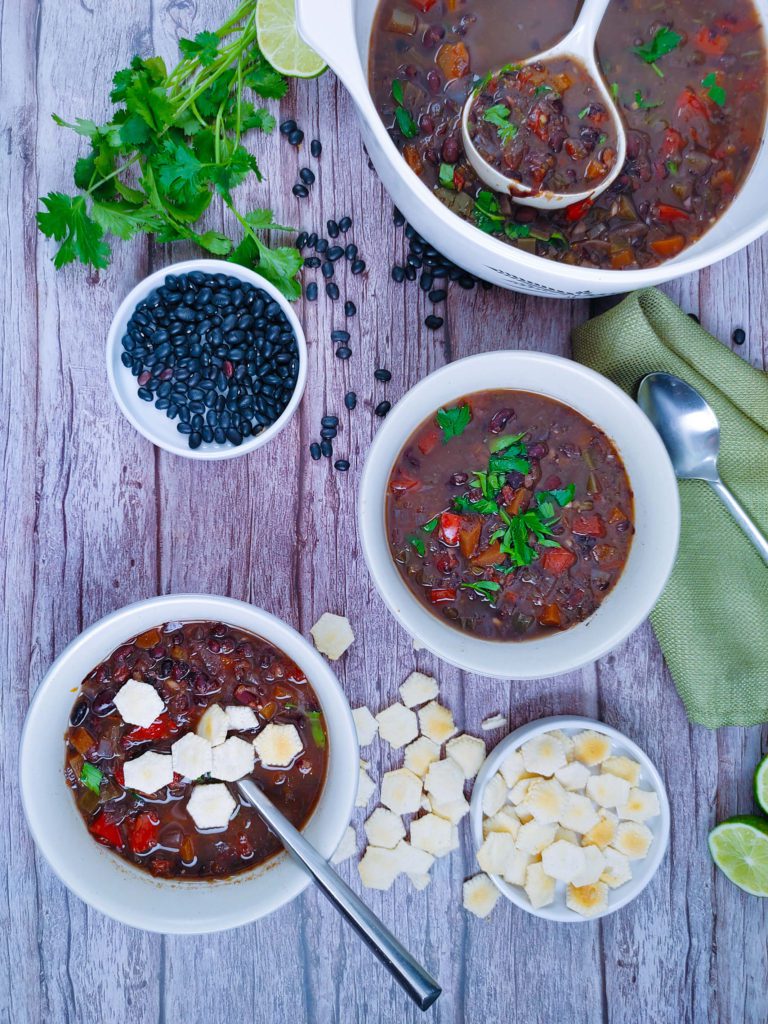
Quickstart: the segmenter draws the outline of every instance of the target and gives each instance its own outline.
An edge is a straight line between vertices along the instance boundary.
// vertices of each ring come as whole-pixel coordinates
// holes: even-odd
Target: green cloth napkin
[[[678,559],[668,584],[650,619],[690,720],[711,728],[728,725],[748,726],[768,722],[768,568],[706,482],[680,481],[682,532]],[[768,535],[768,375],[756,369],[719,342],[661,292],[651,289],[631,294],[617,306],[573,331],[574,358],[604,374],[635,398],[638,381],[650,371],[668,371],[696,386],[715,410],[721,426],[720,476],[764,532]]]

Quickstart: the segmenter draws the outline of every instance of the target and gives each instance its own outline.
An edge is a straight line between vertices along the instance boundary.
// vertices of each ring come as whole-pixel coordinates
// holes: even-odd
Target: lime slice
[[[326,68],[324,61],[300,39],[297,29],[295,15],[295,0],[259,0],[256,13],[257,42],[264,56],[276,70],[288,76],[302,78],[311,78],[320,75]]]
[[[756,801],[763,811],[768,815],[768,753],[757,766],[754,777],[754,793]]]
[[[710,852],[715,863],[734,884],[752,895],[768,897],[768,821],[754,815],[735,816],[716,826],[710,833],[708,841]]]

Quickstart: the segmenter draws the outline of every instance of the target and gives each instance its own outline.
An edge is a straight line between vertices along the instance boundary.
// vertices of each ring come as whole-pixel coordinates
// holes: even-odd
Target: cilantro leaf
[[[216,59],[218,52],[219,37],[215,32],[203,31],[195,36],[194,40],[183,38],[179,39],[179,49],[184,57],[196,57],[201,65],[205,67],[210,65]]]
[[[547,491],[541,491],[536,494],[536,499],[540,506],[543,501],[550,500],[554,500],[560,507],[564,507],[574,500],[575,493],[575,486],[572,482],[567,487],[554,489]]]
[[[504,104],[499,103],[492,106],[485,111],[483,118],[486,122],[490,123],[497,127],[497,132],[502,144],[515,138],[519,130],[517,125],[509,121],[510,113],[510,109]]]
[[[395,118],[401,133],[406,138],[410,139],[416,137],[419,133],[419,129],[411,114],[403,106],[398,106],[395,110]]]
[[[452,190],[455,188],[454,179],[455,164],[441,163],[439,169],[439,182],[444,187]]]
[[[287,79],[273,68],[260,53],[257,49],[255,53],[254,65],[245,77],[245,83],[264,99],[283,99],[288,89]]]
[[[489,448],[492,453],[497,453],[519,443],[525,435],[525,431],[514,435],[505,435],[496,437],[490,441]]]
[[[99,768],[88,762],[84,762],[81,770],[80,781],[83,785],[94,793],[98,794],[100,790],[100,786],[103,779],[103,774]]]
[[[414,535],[407,536],[408,543],[415,549],[419,556],[423,558],[425,554],[425,544],[420,538]]]
[[[665,26],[663,26],[656,31],[652,40],[639,46],[632,47],[632,52],[639,57],[646,63],[653,65],[663,56],[669,53],[679,46],[682,40],[682,36]],[[654,69],[663,77],[659,69]]]
[[[643,97],[642,91],[636,90],[634,94],[634,103],[637,109],[654,109],[662,105],[660,101],[654,102],[647,100]]]
[[[504,231],[507,236],[512,239],[521,238],[529,238],[531,233],[529,225],[517,223],[512,221],[507,221],[504,226]]]
[[[43,234],[61,243],[53,260],[57,269],[77,259],[96,268],[104,268],[108,265],[110,252],[108,244],[103,241],[103,231],[100,225],[89,216],[84,197],[74,197],[58,192],[51,192],[40,200],[47,210],[37,212],[37,224]]]
[[[402,106],[404,101],[403,86],[401,81],[395,78],[392,83],[391,92],[397,106]]]
[[[477,194],[472,214],[477,227],[488,234],[497,231],[505,218],[500,212],[499,203],[494,193],[488,190],[482,190]]]
[[[470,405],[465,403],[451,408],[440,408],[437,413],[437,422],[443,433],[443,443],[446,444],[450,439],[461,435],[469,424],[472,418]]]
[[[471,501],[465,496],[458,496],[453,499],[454,510],[461,512],[471,512],[488,515],[499,513],[499,507],[497,502],[485,498],[481,498],[476,501]]]
[[[435,516],[430,520],[426,523],[421,526],[422,530],[427,533],[432,533],[436,529],[439,520],[439,516]]]
[[[461,589],[471,590],[480,594],[490,600],[491,595],[495,593],[501,589],[501,584],[495,581],[486,580],[476,582],[460,584]]]
[[[256,108],[250,103],[243,103],[241,108],[240,119],[240,126],[242,133],[251,129],[257,129],[267,134],[271,133],[274,129],[276,124],[276,119],[265,107]]]
[[[710,72],[701,80],[701,84],[707,91],[707,95],[712,102],[721,107],[725,104],[727,96],[726,91],[718,82],[717,75],[715,72]]]

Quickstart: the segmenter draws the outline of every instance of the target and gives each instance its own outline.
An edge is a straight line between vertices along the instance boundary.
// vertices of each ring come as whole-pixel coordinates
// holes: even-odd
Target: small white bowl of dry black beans
[[[246,454],[266,444],[286,426],[300,402],[306,382],[306,341],[300,322],[283,295],[260,275],[246,268],[211,258],[180,262],[150,274],[129,293],[114,316],[107,339],[107,370],[111,388],[123,414],[143,436],[164,450],[189,458],[216,460]]]

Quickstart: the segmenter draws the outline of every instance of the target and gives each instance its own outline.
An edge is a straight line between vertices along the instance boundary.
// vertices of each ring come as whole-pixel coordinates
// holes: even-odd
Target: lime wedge
[[[752,895],[768,897],[768,821],[754,815],[735,816],[719,824],[710,832],[708,842],[711,855],[715,863],[734,884]]]
[[[288,76],[302,78],[311,78],[320,75],[326,68],[324,61],[300,39],[297,29],[295,15],[295,0],[259,0],[256,13],[257,42],[264,56],[276,70]]]
[[[754,793],[756,801],[763,811],[768,815],[768,753],[760,762],[755,770],[754,781]]]

